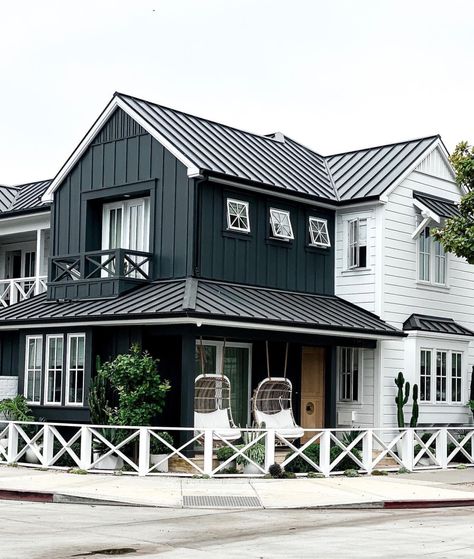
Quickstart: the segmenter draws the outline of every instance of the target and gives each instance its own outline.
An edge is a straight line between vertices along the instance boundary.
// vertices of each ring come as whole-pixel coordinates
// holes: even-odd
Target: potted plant
[[[13,398],[4,399],[0,403],[0,416],[7,421],[12,421],[29,422],[36,421],[28,405],[26,398],[22,395],[18,395]],[[34,449],[41,455],[43,446],[42,442],[35,442],[30,445],[25,452],[25,460],[29,463],[39,463],[40,461]],[[22,427],[26,435],[31,439],[36,433],[36,425],[23,425]],[[0,445],[6,451],[8,444],[8,438],[1,438]]]
[[[166,473],[168,472],[168,457],[171,452],[171,450],[165,443],[153,436],[151,436],[150,445],[150,465],[155,466],[156,464],[155,471]],[[158,432],[157,435],[162,439],[171,445],[173,445],[173,437],[167,432]]]
[[[92,444],[93,454],[93,458],[94,468],[102,470],[120,470],[124,466],[123,458],[114,453],[109,454],[105,456],[110,449],[111,448],[101,440],[95,437]],[[118,445],[123,439],[123,435],[119,430],[101,429],[99,433],[114,446]]]
[[[230,459],[236,452],[230,447],[226,445],[227,446],[222,446],[217,449],[216,453],[216,457],[219,462],[223,463]],[[226,470],[236,470],[236,460],[234,459],[226,464]]]
[[[239,455],[236,460],[238,465],[243,465],[243,474],[262,474],[261,470],[255,465],[263,466],[265,459],[265,445],[260,442],[254,442],[258,437],[261,434],[257,432],[247,432],[243,434],[244,446],[252,442],[254,443],[248,449],[243,452],[245,456]],[[245,457],[251,459],[254,463],[248,461]]]

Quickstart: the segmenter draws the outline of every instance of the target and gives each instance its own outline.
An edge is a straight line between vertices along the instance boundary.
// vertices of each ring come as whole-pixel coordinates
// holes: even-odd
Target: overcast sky
[[[460,139],[474,140],[474,56],[474,1],[468,0],[119,0],[25,0],[0,2],[0,184],[15,184],[54,176],[116,90],[259,133],[280,131],[324,154],[439,133],[450,150]]]

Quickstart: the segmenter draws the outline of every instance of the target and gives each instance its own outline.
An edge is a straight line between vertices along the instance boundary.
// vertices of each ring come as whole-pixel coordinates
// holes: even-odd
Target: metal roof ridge
[[[383,144],[356,149],[335,153],[324,156],[327,159],[338,156],[346,155],[359,152],[366,151],[399,145],[412,143],[430,139],[435,140],[441,140],[440,134],[434,134],[436,135],[431,135],[394,142],[391,142]]]

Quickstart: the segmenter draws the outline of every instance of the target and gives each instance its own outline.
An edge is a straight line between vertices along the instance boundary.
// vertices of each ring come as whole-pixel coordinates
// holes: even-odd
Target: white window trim
[[[28,335],[25,339],[25,353],[24,376],[24,396],[27,400],[28,404],[37,406],[41,404],[42,382],[44,372],[43,361],[43,335]],[[40,369],[39,374],[40,378],[39,397],[38,401],[29,400],[28,397],[29,361],[29,340],[39,340],[41,346]]]
[[[50,406],[61,406],[63,398],[64,366],[64,356],[65,352],[64,343],[64,334],[47,334],[45,338],[45,350],[44,373],[44,404]],[[63,351],[61,369],[61,397],[59,402],[49,401],[48,398],[49,384],[48,380],[49,366],[49,340],[53,338],[63,340]]]
[[[318,247],[323,248],[327,248],[331,247],[331,242],[326,219],[321,218],[313,216],[308,217],[308,227],[310,239],[310,246]],[[315,232],[312,228],[312,224],[322,224],[323,228],[323,232],[327,237],[327,243],[315,241]]]
[[[450,257],[448,252],[445,252],[445,283],[439,283],[435,282],[436,257],[435,254],[435,240],[430,236],[430,267],[429,271],[430,275],[430,280],[424,280],[420,279],[420,275],[421,271],[420,266],[420,241],[421,233],[430,225],[428,225],[415,237],[416,247],[416,282],[418,286],[438,289],[443,290],[449,289],[449,282]]]
[[[270,208],[270,222],[272,237],[279,240],[289,241],[294,239],[294,234],[291,222],[291,216],[290,211],[274,208]],[[276,217],[278,214],[283,216],[283,215],[287,217],[289,230],[289,235],[285,235],[276,232],[275,228],[276,222]]]
[[[249,202],[239,200],[232,198],[227,198],[226,203],[227,211],[226,209],[227,221],[227,230],[243,233],[250,233],[251,230],[250,225]],[[247,221],[247,227],[245,228],[238,227],[231,225],[230,206],[232,204],[237,204],[243,206],[245,209],[245,217]]]
[[[248,425],[251,425],[251,412],[252,384],[252,355],[253,343],[226,342],[225,347],[228,348],[243,348],[249,350],[248,361],[248,401],[249,403],[248,408],[247,421]],[[222,362],[222,355],[224,344],[222,341],[207,340],[203,339],[202,344],[204,346],[216,347],[216,369],[215,374],[220,374],[220,365]],[[196,347],[198,351],[201,344],[200,340],[196,340]],[[196,376],[201,373],[199,367],[196,372]]]
[[[336,384],[337,396],[337,403],[343,405],[361,405],[363,402],[363,396],[362,392],[363,388],[363,348],[353,347],[349,349],[358,350],[358,396],[357,400],[343,399],[341,397],[341,351],[344,347],[337,347],[337,380]]]
[[[80,332],[78,333],[71,333],[67,335],[66,360],[65,392],[65,405],[71,407],[83,407],[84,405],[85,380],[86,358],[86,337],[85,333]],[[82,402],[70,402],[69,399],[70,373],[70,360],[71,338],[74,337],[83,337],[84,341],[84,362],[83,381]]]
[[[362,211],[355,213],[341,214],[342,228],[342,233],[343,237],[342,242],[342,260],[343,264],[341,274],[348,276],[365,275],[363,274],[371,273],[372,269],[371,258],[370,254],[372,241],[371,238],[371,230],[373,226],[373,222],[374,216],[373,211]],[[355,219],[362,220],[366,220],[367,228],[367,234],[366,245],[367,249],[366,263],[366,267],[349,267],[349,223]]]

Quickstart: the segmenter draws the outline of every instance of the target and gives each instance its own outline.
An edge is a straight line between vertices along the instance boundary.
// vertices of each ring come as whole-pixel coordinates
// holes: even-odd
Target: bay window
[[[427,403],[463,403],[463,374],[462,370],[463,354],[461,351],[454,351],[446,349],[429,348],[420,350],[419,371],[420,401]]]

